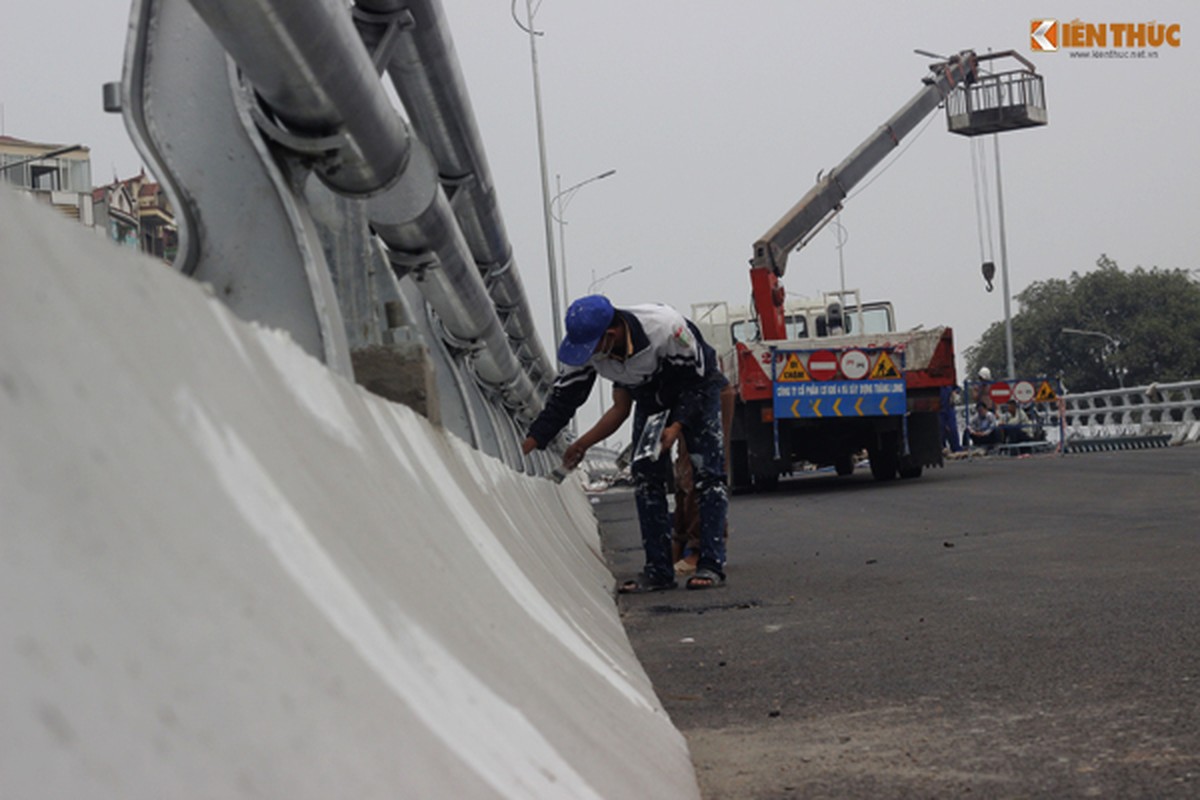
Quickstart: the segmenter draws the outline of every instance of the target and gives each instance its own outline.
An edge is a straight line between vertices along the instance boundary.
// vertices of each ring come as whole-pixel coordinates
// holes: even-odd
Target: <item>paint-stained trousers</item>
[[[697,569],[709,569],[723,576],[725,559],[725,526],[728,507],[723,436],[720,411],[720,395],[725,382],[717,377],[686,391],[681,398],[686,410],[685,417],[704,419],[698,429],[684,426],[683,436],[692,464],[700,514],[700,549]],[[631,469],[635,487],[635,496],[646,559],[645,573],[652,582],[668,582],[674,579],[674,565],[671,545],[672,525],[667,499],[667,483],[671,460],[668,454],[663,454],[656,460],[645,458],[634,462]],[[633,441],[638,442],[648,417],[659,410],[637,402],[634,414]]]

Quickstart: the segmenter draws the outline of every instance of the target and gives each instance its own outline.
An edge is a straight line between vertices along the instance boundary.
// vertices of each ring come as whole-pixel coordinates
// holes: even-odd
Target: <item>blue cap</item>
[[[610,301],[602,295],[590,295],[575,300],[570,306],[565,317],[566,335],[559,348],[558,359],[566,365],[578,366],[587,362],[591,357],[597,345],[614,318],[615,311]]]

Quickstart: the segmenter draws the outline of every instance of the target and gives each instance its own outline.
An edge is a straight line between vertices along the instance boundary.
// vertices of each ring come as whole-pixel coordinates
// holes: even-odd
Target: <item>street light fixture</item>
[[[610,272],[597,279],[593,269],[593,279],[588,287],[587,294],[592,294],[608,280],[617,275],[630,271],[634,268],[632,264]]]
[[[626,265],[626,266],[610,272],[596,279],[594,269],[592,273],[593,279],[587,290],[587,294],[590,295],[600,288],[607,280],[617,275],[631,271],[634,265]],[[601,379],[598,375],[596,384],[600,414],[602,417],[605,411],[604,394],[603,388],[601,384]]]
[[[1115,353],[1122,344],[1120,339],[1102,332],[1065,327],[1061,329],[1061,333],[1103,338],[1111,348],[1111,352]],[[1118,380],[1119,388],[1124,388],[1123,371],[1119,366],[1115,369]],[[1102,359],[1107,367],[1109,348],[1106,347],[1102,354]]]
[[[556,187],[559,191],[550,202],[551,212],[559,226],[559,242],[561,261],[563,307],[569,306],[570,298],[568,287],[568,275],[565,242],[565,211],[574,195],[579,189],[588,184],[611,176],[616,173],[615,168],[606,171],[571,186],[564,190],[561,187],[561,176],[556,173]],[[554,208],[557,203],[557,215],[554,214]]]

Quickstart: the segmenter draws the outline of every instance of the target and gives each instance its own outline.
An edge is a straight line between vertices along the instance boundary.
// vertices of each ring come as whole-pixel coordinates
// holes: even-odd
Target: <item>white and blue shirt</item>
[[[543,448],[568,423],[576,411],[587,399],[598,374],[630,392],[635,402],[649,405],[651,410],[671,409],[671,421],[680,421],[685,425],[699,425],[702,421],[690,419],[693,414],[686,399],[687,390],[711,380],[725,382],[716,364],[715,352],[704,340],[694,325],[675,309],[663,304],[646,304],[614,309],[625,322],[629,332],[631,347],[628,357],[621,360],[597,353],[581,366],[562,366],[542,412],[530,427],[529,434]]]

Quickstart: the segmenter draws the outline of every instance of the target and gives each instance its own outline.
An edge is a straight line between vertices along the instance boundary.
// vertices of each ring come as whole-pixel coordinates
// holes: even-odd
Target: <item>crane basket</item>
[[[952,132],[967,136],[973,136],[1044,125],[1048,122],[1042,76],[1026,68],[1012,71],[979,76],[974,83],[958,85],[948,97],[945,103],[948,129]]]

